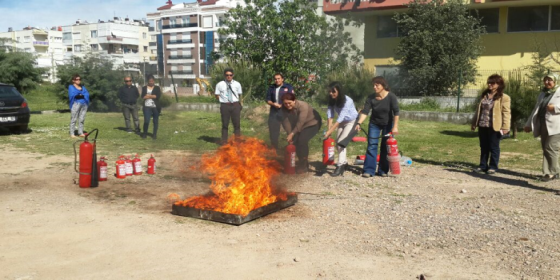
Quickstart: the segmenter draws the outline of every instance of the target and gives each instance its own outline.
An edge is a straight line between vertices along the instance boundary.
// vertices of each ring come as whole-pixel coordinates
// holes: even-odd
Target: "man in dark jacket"
[[[268,121],[270,141],[272,146],[278,151],[278,141],[280,133],[281,121],[282,96],[286,93],[293,93],[293,89],[291,85],[287,83],[284,83],[284,76],[280,73],[276,73],[274,76],[274,84],[270,85],[270,86],[267,92],[266,101],[269,106],[270,104],[270,109]]]
[[[132,85],[132,78],[128,76],[124,78],[125,85],[120,88],[118,92],[118,97],[122,104],[122,108],[125,121],[126,128],[128,133],[132,133],[133,131],[130,126],[130,116],[132,112],[132,115],[135,127],[136,133],[140,133],[139,121],[137,101],[139,97],[139,92],[136,86]]]

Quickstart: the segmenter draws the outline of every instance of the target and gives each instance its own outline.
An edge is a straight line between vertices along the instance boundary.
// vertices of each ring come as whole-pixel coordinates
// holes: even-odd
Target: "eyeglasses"
[[[489,82],[491,81],[487,82],[488,85],[493,85],[498,83],[495,82]]]
[[[125,82],[131,82],[131,80],[125,80]]]
[[[81,80],[81,78],[75,78],[77,79],[73,79],[76,80]]]
[[[233,74],[225,74],[226,78],[227,77],[233,76]]]

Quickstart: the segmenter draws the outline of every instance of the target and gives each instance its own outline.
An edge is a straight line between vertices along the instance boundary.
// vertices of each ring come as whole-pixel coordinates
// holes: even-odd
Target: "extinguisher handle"
[[[88,133],[85,137],[85,140],[88,140],[88,137],[95,132],[95,139],[94,137],[93,141],[96,141],[98,134],[98,129],[94,129]]]

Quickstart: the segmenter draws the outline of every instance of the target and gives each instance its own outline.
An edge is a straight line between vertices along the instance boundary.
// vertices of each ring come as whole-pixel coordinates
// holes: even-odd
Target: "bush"
[[[508,94],[511,98],[511,124],[513,132],[513,138],[516,138],[517,132],[517,126],[528,118],[532,111],[535,105],[538,95],[538,91],[525,84],[519,79],[514,78],[506,82],[506,87],[504,93]]]
[[[371,81],[374,76],[375,78],[375,73],[369,69],[360,65],[358,66],[349,66],[341,70],[332,72],[326,75],[321,81],[322,89],[319,90],[318,101],[323,104],[327,104],[329,96],[327,89],[326,89],[331,82],[337,81],[341,83],[344,93],[353,99],[357,107],[362,107],[367,97],[373,93],[373,89]]]
[[[160,106],[163,108],[169,107],[174,101],[174,99],[168,95],[162,94],[162,95],[159,100]]]

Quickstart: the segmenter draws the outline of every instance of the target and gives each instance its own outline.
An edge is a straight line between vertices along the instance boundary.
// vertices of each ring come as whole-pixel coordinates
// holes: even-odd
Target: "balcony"
[[[346,0],[323,0],[323,12],[330,15],[339,13],[350,12],[374,11],[378,10],[395,9],[404,9],[411,0],[394,0],[372,1]]]
[[[169,71],[169,74],[172,75],[178,75],[193,74],[193,71],[191,70],[173,70]]]
[[[49,46],[49,42],[47,41],[33,41],[33,45],[36,46],[48,47]]]
[[[157,46],[157,42],[149,42],[149,46],[152,47]]]
[[[192,55],[171,55],[167,57],[170,59],[191,59],[192,57]]]
[[[184,24],[179,24],[163,25],[162,28],[163,29],[183,28],[198,27],[198,24],[196,23],[188,23]]]
[[[188,44],[192,43],[192,39],[183,39],[179,40],[168,40],[168,44]]]

